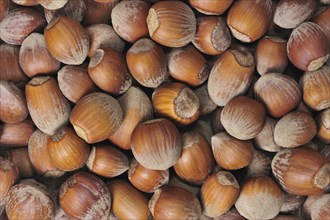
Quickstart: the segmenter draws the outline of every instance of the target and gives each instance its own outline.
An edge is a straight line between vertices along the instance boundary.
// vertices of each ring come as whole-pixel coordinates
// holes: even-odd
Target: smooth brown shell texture
[[[148,206],[148,200],[146,196],[131,185],[127,181],[123,180],[112,180],[107,183],[110,193],[112,197],[112,203],[111,212],[119,219],[150,219],[151,215]]]
[[[125,1],[121,1],[117,4],[116,4],[111,13],[111,18],[113,27],[116,32],[120,37],[129,42],[132,43],[145,36],[148,34],[148,29],[146,21],[148,13],[150,6],[145,2],[141,0],[127,0]]]
[[[27,146],[29,140],[35,128],[33,122],[29,119],[25,119],[24,121],[17,123],[5,123],[2,125],[0,125],[0,146],[11,147],[22,147]]]
[[[144,192],[151,193],[162,186],[163,185],[168,183],[169,181],[169,171],[168,169],[164,170],[153,170],[145,168],[134,159],[133,160],[130,165],[128,172],[128,179],[134,187]]]
[[[312,22],[304,22],[293,30],[288,41],[287,46],[287,51],[288,57],[292,64],[298,68],[304,71],[314,71],[318,69],[324,65],[327,61],[329,57],[329,43],[327,37],[321,27],[316,24]]]
[[[72,217],[82,219],[94,219],[107,220],[110,212],[111,203],[112,201],[110,193],[106,185],[102,180],[95,176],[89,173],[83,172],[78,172],[70,177],[61,185],[59,193],[59,203],[61,207],[69,217]]]
[[[264,176],[262,177],[253,177],[246,180],[242,185],[240,194],[235,204],[235,206],[239,213],[244,217],[248,219],[271,219],[279,214],[282,203],[282,194],[280,189],[278,185],[269,177]]]
[[[47,26],[44,31],[44,34],[47,47],[49,51],[56,59],[65,64],[76,65],[81,65],[86,58],[90,45],[89,37],[86,31],[81,24],[69,17],[64,16],[60,16],[53,19]]]
[[[111,135],[118,130],[123,120],[123,112],[117,100],[111,96],[104,93],[92,93],[85,96],[77,102],[75,106],[72,110],[70,117],[70,121],[75,129],[76,133],[88,143],[94,143],[102,141],[106,139]]]
[[[52,56],[49,52],[46,46],[45,39],[43,35],[38,33],[33,33],[23,40],[20,50],[19,59],[20,65],[26,75],[30,77],[41,74],[49,74],[54,73],[59,70],[61,63]]]
[[[323,193],[324,189],[329,185],[330,181],[330,164],[325,157],[316,151],[305,147],[301,147],[294,149],[285,149],[278,152],[273,159],[272,164],[272,171],[274,175],[279,181],[282,187],[288,192],[292,194],[299,195],[312,195],[319,194]]]
[[[330,107],[330,67],[325,65],[326,66],[324,66],[318,70],[311,72],[305,72],[303,76],[302,76],[300,80],[300,84],[302,88],[303,95],[303,99],[306,104],[313,109],[317,111],[319,111]]]
[[[159,118],[160,119],[155,119],[144,122],[137,125],[133,131],[131,139],[131,146],[132,152],[136,160],[143,166],[148,169],[163,170],[167,169],[175,164],[179,158],[181,153],[182,143],[181,136],[178,130],[174,124],[167,119]]]
[[[31,33],[40,29],[46,25],[46,21],[43,14],[39,13],[36,9],[27,8],[26,6],[22,8],[18,8],[10,11],[1,23],[0,28],[0,38],[5,42],[9,44],[21,45],[24,39]]]
[[[216,55],[220,54],[226,50],[230,46],[231,42],[231,36],[230,31],[225,21],[222,17],[210,16],[203,17],[197,18],[197,29],[196,33],[192,42],[195,47],[200,51],[206,54],[211,55]]]
[[[287,42],[281,38],[276,36],[265,36],[265,37],[258,41],[258,42],[255,54],[256,64],[256,68],[259,74],[262,75],[270,72],[283,73],[287,66],[288,62],[287,52],[286,45],[287,47]]]
[[[239,140],[235,138],[230,136],[227,132],[221,132],[212,136],[211,140],[212,142],[212,149],[214,157],[220,167],[229,170],[235,170],[240,169],[249,165],[252,160],[253,156],[253,145],[251,140]]]
[[[200,194],[201,196],[201,200],[203,212],[206,216],[213,217],[220,216],[228,211],[233,205],[237,199],[239,195],[240,187],[236,179],[230,172],[225,171],[221,171],[216,173],[206,179],[202,186]]]
[[[207,85],[209,94],[214,103],[220,106],[225,106],[230,100],[239,95],[243,95],[248,89],[253,78],[253,73],[255,68],[255,64],[254,59],[252,54],[246,51],[230,50],[224,52],[216,62],[211,70]]]
[[[283,28],[290,29],[294,28],[298,26],[304,21],[309,19],[313,14],[316,7],[316,2],[313,0],[282,0],[277,4],[273,19],[274,23],[279,26]]]
[[[194,37],[196,30],[196,19],[194,14],[192,10],[189,6],[182,2],[178,1],[161,1],[151,6],[147,18],[147,22],[149,34],[152,39],[158,43],[168,47],[181,47],[186,45],[192,41]]]
[[[179,187],[169,186],[164,186],[163,188],[157,189],[152,197],[149,202],[149,209],[153,215],[154,219],[187,219],[196,220],[200,218],[201,212],[201,206],[199,201],[195,195],[187,190]]]
[[[262,75],[257,81],[254,85],[254,91],[256,98],[262,102],[266,108],[270,116],[277,117],[281,117],[292,110],[297,107],[300,102],[301,98],[301,92],[298,83],[293,79],[289,76],[278,73],[267,73],[269,74]]]
[[[29,114],[26,101],[24,95],[23,91],[12,82],[4,81],[0,80],[0,92],[1,96],[0,101],[0,117],[1,121],[8,123],[17,123],[22,121],[27,118],[28,114]]]
[[[3,80],[15,82],[25,81],[28,78],[24,73],[19,64],[19,52],[20,48],[18,46],[6,44],[7,43],[4,43],[0,45],[0,63],[1,69],[0,74],[0,78],[1,82]]]
[[[264,106],[260,103],[250,98],[243,96],[237,96],[230,101],[223,109],[221,113],[221,122],[226,131],[232,136],[238,139],[242,140],[246,140],[254,138],[262,129],[266,118],[266,114]]]
[[[277,145],[287,148],[298,147],[305,144],[315,137],[317,130],[316,125],[312,116],[307,113],[303,112],[298,112],[294,111],[294,112],[289,113],[281,118],[277,123],[274,130],[274,140]]]
[[[265,1],[257,0],[248,1],[244,0],[239,0],[234,3],[229,10],[227,17],[227,23],[230,29],[233,36],[237,39],[243,42],[251,42],[255,41],[261,37],[267,30],[271,22],[272,10],[272,0],[263,0]]]
[[[6,205],[6,212],[9,219],[23,219],[27,217],[26,214],[28,213],[30,219],[45,219],[49,220],[54,219],[55,215],[55,205],[52,199],[47,191],[37,185],[26,182],[27,183],[22,183],[18,184],[11,188],[9,195],[9,199]],[[44,187],[41,183],[40,185]]]
[[[189,4],[198,11],[204,14],[209,15],[219,15],[223,13],[229,8],[233,1],[234,0],[223,0],[219,1],[209,0],[189,0]]]
[[[69,102],[65,98],[61,92],[55,79],[47,76],[39,76],[34,78],[26,85],[25,89],[27,104],[30,115],[34,123],[40,130],[49,135],[53,135],[56,130],[68,123],[69,116],[71,108]]]
[[[146,38],[142,38],[134,43],[129,49],[126,54],[126,59],[127,65],[134,79],[138,81],[142,86],[150,88],[156,88],[167,79],[168,76],[166,62],[166,57],[162,47],[150,39]]]

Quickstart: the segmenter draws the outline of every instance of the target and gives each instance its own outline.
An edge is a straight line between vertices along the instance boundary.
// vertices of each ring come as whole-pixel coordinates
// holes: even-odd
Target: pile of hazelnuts
[[[330,218],[330,0],[325,0],[0,0],[0,219],[26,220],[45,219],[58,220],[173,219],[232,220],[253,219],[299,220],[303,219],[322,220]]]

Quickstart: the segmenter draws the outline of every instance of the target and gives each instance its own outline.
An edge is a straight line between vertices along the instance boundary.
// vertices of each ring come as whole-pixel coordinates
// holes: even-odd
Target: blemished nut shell
[[[279,26],[283,28],[290,29],[294,28],[300,25],[304,21],[309,19],[313,14],[316,7],[316,1],[312,0],[281,0],[277,4],[273,19],[274,23]]]
[[[179,1],[160,1],[150,7],[147,18],[147,24],[150,37],[155,41],[160,44],[169,47],[181,47],[186,45],[192,41],[194,37],[196,30],[196,19],[194,14],[191,8],[183,2]]]
[[[0,101],[0,120],[7,123],[17,123],[22,121],[27,118],[29,112],[28,111],[26,100],[24,96],[23,91],[12,82],[5,81],[1,80],[0,83],[0,92],[1,96]]]
[[[35,175],[35,171],[32,164],[31,160],[28,153],[28,148],[26,147],[21,147],[23,148],[18,148],[12,149],[8,151],[6,157],[11,161],[18,167],[20,176],[22,178],[29,178],[34,176]]]
[[[221,113],[221,122],[226,131],[232,136],[238,139],[242,140],[246,140],[254,138],[263,128],[266,117],[266,112],[264,106],[260,103],[253,99],[243,96],[237,96],[230,101],[223,109]]]
[[[270,116],[277,117],[281,117],[296,108],[300,102],[301,98],[301,92],[298,83],[292,78],[286,75],[278,73],[267,73],[269,74],[262,75],[257,81],[254,85],[254,91],[256,98],[262,102],[266,108]]]
[[[79,65],[83,63],[87,56],[90,45],[89,37],[86,31],[81,24],[69,17],[64,16],[60,16],[54,18],[47,26],[44,31],[45,38],[47,47],[49,51],[56,59],[65,64],[75,65]]]
[[[144,192],[151,193],[162,186],[163,185],[168,183],[169,181],[169,171],[168,169],[164,170],[154,170],[148,169],[144,167],[135,160],[137,159],[133,159],[130,165],[128,172],[128,178],[132,185],[136,188]]]
[[[207,88],[207,83],[204,83],[204,84],[193,90],[193,91],[197,96],[199,100],[200,104],[200,109],[199,107],[200,115],[206,115],[214,111],[217,107],[217,106],[210,97]]]
[[[239,140],[235,138],[230,136],[227,132],[221,132],[212,136],[211,140],[212,142],[212,147],[213,155],[219,166],[225,169],[230,170],[235,170],[240,169],[247,166],[251,163],[253,156],[253,145],[251,140]]]
[[[57,83],[56,80],[51,77],[47,76],[36,76],[26,85],[25,90],[26,97],[28,109],[31,117],[34,123],[40,130],[49,135],[53,135],[57,129],[67,124],[69,119],[69,116],[71,108],[69,102],[65,98],[61,92]]]
[[[114,29],[119,36],[128,42],[133,43],[139,39],[148,35],[148,29],[146,19],[147,19],[148,11],[151,6],[144,1],[140,0],[128,0],[124,1],[121,1],[117,4],[116,4],[112,10],[111,15],[112,24]]]
[[[209,94],[214,103],[220,106],[224,106],[231,100],[235,97],[239,95],[243,95],[248,89],[253,78],[253,73],[255,68],[255,64],[254,59],[252,54],[246,51],[228,50],[219,57],[211,70],[207,85]]]
[[[278,121],[277,120],[267,116],[265,122],[263,129],[262,129],[254,139],[254,142],[256,147],[269,152],[277,152],[282,148],[274,142],[274,130],[276,125]]]
[[[278,152],[275,156],[272,161],[272,171],[274,175],[278,180],[284,190],[292,194],[299,195],[315,195],[323,193],[325,189],[330,183],[330,164],[324,156],[316,151],[305,147],[298,147],[300,148],[285,149]]]
[[[119,1],[117,0],[107,3],[100,3],[96,1],[92,0],[85,0],[86,8],[83,23],[85,25],[99,24],[102,23],[107,24],[110,22],[111,16],[111,12],[113,8]]]
[[[181,136],[178,130],[174,124],[167,119],[160,118],[158,119],[148,120],[148,121],[138,124],[133,131],[131,138],[131,149],[134,156],[137,161],[143,166],[148,169],[163,170],[167,169],[175,164],[179,158],[181,153],[182,143]]]
[[[271,163],[272,161],[270,156],[263,151],[254,150],[253,157],[253,158],[251,162],[246,168],[246,177],[266,176],[270,176],[269,175],[271,171]]]
[[[294,112],[289,113],[282,117],[277,123],[274,129],[274,140],[276,144],[282,147],[289,148],[298,147],[305,144],[314,138],[316,134],[317,130],[315,122],[312,116],[307,113],[294,111]]]
[[[223,0],[219,1],[209,0],[202,0],[204,1],[198,0],[189,0],[189,4],[198,11],[204,14],[209,15],[219,15],[223,13],[229,8],[233,1],[234,0]]]
[[[201,206],[199,201],[195,195],[191,192],[185,189],[179,187],[171,186],[165,186],[156,190],[149,202],[149,209],[151,212],[154,219],[187,219],[196,220],[200,218],[201,212]]]
[[[0,24],[1,22],[4,18],[5,18],[9,11],[10,7],[10,1],[8,0],[3,0],[5,1],[1,1],[0,4]]]
[[[45,39],[43,35],[38,33],[33,33],[24,39],[20,48],[19,58],[19,62],[21,67],[26,75],[30,77],[41,74],[50,74],[54,73],[59,70],[61,63],[52,56],[47,49]]]
[[[264,176],[262,177],[252,177],[246,180],[241,187],[241,191],[239,196],[235,204],[235,206],[239,213],[244,217],[248,219],[271,219],[279,214],[282,203],[282,194],[280,189],[278,185],[269,177]]]
[[[77,102],[70,115],[70,121],[79,137],[83,139],[88,143],[94,143],[102,141],[106,139],[116,131],[120,126],[123,120],[123,112],[117,100],[111,96],[104,93],[95,92],[87,95],[82,98]]]
[[[24,7],[18,8],[10,11],[1,23],[0,28],[0,38],[5,42],[9,44],[21,45],[24,39],[31,33],[40,29],[46,25],[46,21],[42,14],[35,9]]]
[[[206,179],[201,188],[201,192],[200,193],[203,212],[206,216],[213,217],[220,216],[229,210],[233,205],[236,201],[239,195],[240,187],[236,179],[230,172],[226,171],[221,171],[215,174],[214,174]]]
[[[330,194],[328,193],[329,194],[325,194],[318,198],[316,200],[312,205],[311,210],[311,218],[314,220],[320,220],[328,218],[330,215],[330,209],[329,205],[330,201]]]
[[[326,35],[322,28],[316,24],[312,22],[304,22],[293,30],[288,41],[287,46],[287,51],[288,57],[292,64],[298,68],[304,71],[314,71],[318,69],[324,65],[327,61],[329,57],[329,43]]]
[[[300,82],[301,88],[302,86],[303,99],[306,104],[313,109],[317,111],[319,111],[330,107],[330,67],[325,65],[326,66],[324,66],[318,70],[310,72],[305,72],[303,76],[301,77]]]
[[[29,213],[29,218],[34,219],[45,219],[52,220],[55,216],[55,205],[50,195],[46,190],[45,186],[37,182],[29,182],[27,181],[16,185],[10,190],[9,195],[8,194],[9,199],[6,205],[6,212],[9,219],[22,219],[26,218],[26,213]]]
[[[105,183],[100,179],[94,175],[89,173],[83,172],[79,172],[74,174],[70,177],[61,185],[59,193],[59,202],[60,206],[69,217],[81,219],[94,219],[107,220],[108,216],[109,216],[112,199],[111,195]]]
[[[306,197],[303,196],[290,194],[284,191],[282,191],[283,202],[281,208],[280,212],[284,213],[293,212],[297,210],[304,202],[306,198]]]
[[[162,47],[149,38],[142,38],[134,43],[129,49],[126,54],[126,61],[129,69],[132,75],[135,79],[137,81],[143,86],[150,88],[156,88],[167,79],[168,76],[166,64],[166,57]]]
[[[251,1],[239,0],[234,3],[229,10],[227,17],[227,23],[230,29],[233,36],[237,39],[243,42],[251,42],[255,41],[261,37],[267,30],[271,22],[272,14],[272,0],[266,0],[262,1],[256,0]]]
[[[39,4],[45,8],[45,9],[54,10],[61,8],[65,6],[69,0],[37,0]]]

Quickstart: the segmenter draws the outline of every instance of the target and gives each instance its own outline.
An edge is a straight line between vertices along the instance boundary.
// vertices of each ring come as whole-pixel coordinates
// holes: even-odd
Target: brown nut
[[[114,95],[118,95],[126,92],[132,83],[132,79],[129,72],[126,64],[122,54],[111,48],[105,48],[103,49],[97,49],[94,54],[91,58],[89,63],[88,70],[89,75],[93,81],[98,87],[107,92]]]
[[[85,14],[86,9],[86,5],[84,1],[85,0],[76,0],[74,1],[68,1],[63,7],[56,9],[46,9],[45,7],[44,11],[45,17],[48,23],[54,18],[62,15],[70,17],[80,23],[82,22]]]
[[[10,11],[1,23],[0,28],[0,38],[5,42],[9,44],[21,45],[24,39],[31,33],[40,29],[44,27],[46,23],[46,21],[42,14],[35,9],[24,7],[18,8]]]
[[[0,92],[1,96],[0,101],[0,120],[7,123],[16,123],[21,122],[28,117],[28,112],[26,100],[23,93],[21,89],[11,82],[1,80],[0,83]]]
[[[276,125],[278,121],[272,118],[268,117],[266,117],[265,123],[263,128],[254,139],[255,146],[260,149],[270,152],[277,152],[282,148],[274,142],[274,130]]]
[[[141,85],[150,88],[156,88],[165,81],[168,75],[166,65],[166,57],[164,52],[162,48],[152,40],[147,38],[143,38],[135,42],[131,48],[127,51],[126,58],[128,67],[134,79],[138,81]]]
[[[173,120],[177,123],[181,125],[185,125],[190,124],[197,120],[199,116],[199,111],[200,103],[198,98],[194,92],[190,88],[183,84],[174,82],[170,83],[164,84],[156,89],[154,91],[152,95],[152,101],[155,113],[161,116],[169,118]]]
[[[230,101],[223,109],[221,113],[221,122],[226,131],[232,136],[238,139],[242,140],[246,140],[251,139],[257,136],[257,135],[262,129],[264,125],[266,117],[266,112],[264,106],[260,103],[250,98],[243,96],[237,96]]]
[[[34,130],[34,126],[33,122],[29,119],[24,120],[24,121],[16,123],[6,123],[2,125],[0,125],[0,146],[11,147],[20,147],[27,146],[30,138]]]
[[[189,4],[198,11],[204,14],[209,15],[218,15],[222,14],[229,8],[233,1],[234,0],[223,0],[219,1],[209,0],[202,0],[204,1],[198,0],[189,0]]]
[[[177,80],[185,83],[191,86],[199,86],[208,79],[210,69],[207,61],[204,57],[196,48],[191,45],[186,46],[181,48],[174,48],[168,53],[167,57],[168,69],[169,73],[173,78]]]
[[[116,4],[112,10],[111,15],[112,24],[115,31],[119,36],[128,42],[133,43],[142,38],[148,35],[147,19],[148,11],[150,7],[147,3],[141,0],[127,0],[125,1],[121,1],[117,4]]]
[[[273,159],[272,164],[272,171],[274,175],[279,181],[284,190],[292,194],[299,195],[310,195],[321,194],[330,183],[330,164],[325,157],[316,151],[305,147],[301,147],[293,149],[285,149],[278,152]]]
[[[83,63],[87,56],[90,45],[89,37],[85,29],[76,21],[69,17],[64,16],[60,16],[54,18],[47,26],[44,31],[44,34],[47,47],[52,56],[61,62],[65,64],[78,65]]]
[[[123,112],[117,100],[111,96],[104,93],[99,93],[97,92],[86,95],[77,102],[70,115],[70,121],[74,128],[78,136],[85,140],[88,143],[94,143],[102,141],[106,139],[113,134],[118,130],[123,120]]]
[[[278,185],[269,177],[264,176],[262,177],[252,177],[246,180],[242,185],[240,194],[235,204],[235,206],[239,213],[244,217],[250,219],[271,219],[279,214],[282,203],[282,194],[280,189]]]
[[[221,55],[217,60],[212,68],[208,81],[208,91],[210,96],[214,103],[220,106],[224,106],[231,100],[238,95],[242,95],[246,93],[252,81],[255,67],[254,59],[252,54],[246,51],[232,50],[228,50]]]
[[[316,134],[318,139],[327,144],[329,144],[330,142],[330,108],[328,108],[319,113],[316,119],[317,129],[317,134]]]
[[[92,147],[90,154],[87,161],[86,160],[86,165],[90,171],[101,176],[109,178],[112,178],[120,175],[128,170],[129,164],[127,156],[115,147],[110,145],[98,145]]]
[[[26,85],[25,90],[28,109],[31,117],[34,123],[40,130],[49,135],[54,134],[56,130],[68,123],[71,108],[69,102],[65,98],[61,92],[57,83],[56,80],[48,76],[36,76]]]
[[[267,30],[271,22],[272,14],[272,1],[270,0],[261,1],[257,0],[247,1],[243,0],[239,0],[233,4],[229,10],[227,17],[227,23],[230,29],[233,36],[237,39],[243,42],[251,42],[255,41],[261,37]]]
[[[25,148],[17,148],[7,151],[7,158],[15,164],[15,166],[17,166],[19,170],[20,177],[26,178],[28,177],[32,177],[35,175],[35,171],[29,156],[27,147],[23,147]]]
[[[193,40],[196,30],[196,19],[194,14],[192,10],[189,6],[184,3],[180,1],[161,1],[151,6],[151,7],[148,13],[147,20],[147,24],[150,37],[155,41],[160,44],[169,47],[181,47],[186,45]]]
[[[203,212],[206,216],[213,217],[221,216],[225,213],[233,206],[237,199],[239,195],[240,187],[236,179],[230,172],[225,171],[221,171],[215,174],[214,174],[206,179],[202,186],[200,194],[201,194],[201,200]]]
[[[199,219],[201,212],[201,207],[200,203],[195,195],[191,192],[185,189],[179,187],[169,186],[164,186],[163,188],[157,189],[152,197],[149,202],[149,208],[155,220],[156,219]]]
[[[163,185],[168,183],[169,181],[169,171],[168,169],[164,170],[154,170],[148,169],[144,167],[135,160],[137,159],[133,159],[130,165],[128,172],[128,178],[132,185],[139,190],[144,192],[151,193],[162,186]]]
[[[61,63],[52,56],[47,49],[45,39],[43,35],[38,33],[33,33],[26,37],[23,42],[20,49],[19,58],[19,62],[22,69],[27,76],[32,77],[36,75],[45,74],[49,74],[54,73],[59,70]]]
[[[145,122],[138,124],[133,131],[131,138],[131,149],[134,156],[137,161],[143,166],[148,169],[165,170],[174,165],[180,157],[182,145],[181,135],[175,125],[167,119],[159,118],[160,119],[149,120]]]
[[[8,193],[11,188],[19,178],[19,169],[9,160],[2,157],[0,157],[0,175],[1,179],[0,184],[0,206],[4,205],[5,204],[8,197],[6,197]]]

